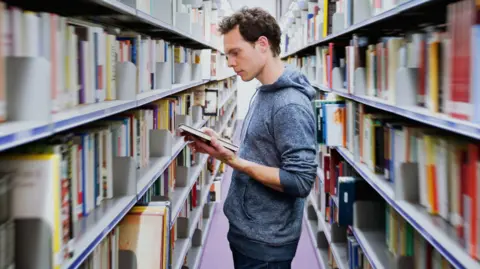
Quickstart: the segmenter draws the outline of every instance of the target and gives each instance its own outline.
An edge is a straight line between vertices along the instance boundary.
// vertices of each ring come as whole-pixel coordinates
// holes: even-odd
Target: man
[[[228,237],[236,269],[244,269],[291,268],[291,262],[295,255],[301,231],[304,202],[310,191],[316,176],[317,163],[316,158],[315,123],[311,101],[316,93],[302,73],[285,68],[280,58],[280,27],[271,15],[259,8],[245,8],[222,20],[219,31],[224,35],[224,47],[228,60],[228,64],[245,82],[257,78],[262,84],[253,98],[242,128],[238,155],[222,147],[218,142],[218,135],[212,129],[204,128],[204,132],[213,137],[210,145],[192,137],[186,137],[192,150],[207,154],[220,160],[233,168],[232,182],[224,206],[224,211],[230,223]]]

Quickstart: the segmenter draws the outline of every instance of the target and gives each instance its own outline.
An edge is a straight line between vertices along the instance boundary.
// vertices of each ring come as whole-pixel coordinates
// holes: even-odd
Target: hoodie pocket
[[[246,202],[247,197],[246,196],[248,191],[248,187],[250,184],[250,183],[248,180],[243,189],[241,206],[243,211],[248,219],[251,220],[253,220],[252,216],[249,213],[247,209]]]
[[[244,212],[248,219],[255,223],[264,224],[279,225],[281,226],[290,221],[294,210],[295,199],[267,187],[260,183],[250,179],[246,184],[241,205]]]

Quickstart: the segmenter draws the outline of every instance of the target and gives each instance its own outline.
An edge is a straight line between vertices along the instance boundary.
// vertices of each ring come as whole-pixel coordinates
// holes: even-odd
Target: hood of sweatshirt
[[[313,100],[316,92],[305,75],[295,69],[289,67],[285,67],[284,71],[281,76],[277,80],[277,81],[272,84],[263,85],[259,87],[259,91],[277,91],[283,88],[292,88],[297,90],[302,93],[310,99],[308,100]]]

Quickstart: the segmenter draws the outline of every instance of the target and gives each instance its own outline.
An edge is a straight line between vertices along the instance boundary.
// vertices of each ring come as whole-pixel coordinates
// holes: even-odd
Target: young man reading
[[[253,98],[242,128],[238,153],[236,154],[220,145],[213,130],[206,128],[202,130],[213,137],[210,145],[192,137],[186,137],[192,150],[207,154],[225,163],[234,169],[230,188],[224,204],[224,211],[230,225],[228,236],[236,269],[266,269],[270,268],[283,269],[291,268],[291,262],[295,255],[301,232],[304,203],[313,185],[316,175],[317,164],[316,160],[315,121],[311,101],[315,93],[308,81],[300,72],[285,68],[280,58],[280,28],[273,17],[261,9],[255,8],[249,9],[245,8],[222,20],[219,31],[224,35],[224,47],[228,60],[228,64],[245,82],[257,78],[262,84]]]

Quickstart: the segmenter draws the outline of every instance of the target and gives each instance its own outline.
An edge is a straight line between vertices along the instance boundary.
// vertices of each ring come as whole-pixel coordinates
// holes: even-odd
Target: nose
[[[228,67],[234,67],[236,66],[236,62],[234,58],[232,57],[228,57],[227,62]]]

